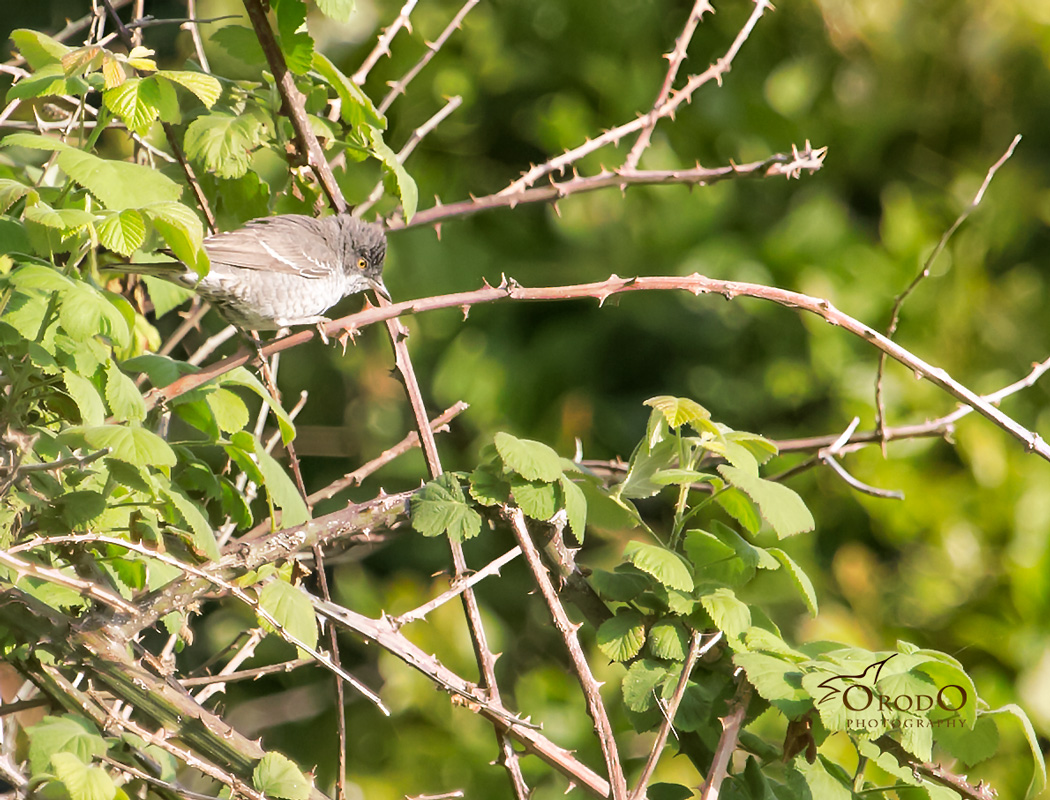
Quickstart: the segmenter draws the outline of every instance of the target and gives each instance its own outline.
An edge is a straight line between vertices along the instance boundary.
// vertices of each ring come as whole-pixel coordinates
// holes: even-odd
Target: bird
[[[209,236],[202,243],[212,266],[203,278],[181,262],[137,263],[115,267],[124,272],[156,276],[195,291],[219,310],[226,319],[243,330],[268,331],[299,325],[320,324],[329,320],[322,314],[346,296],[372,289],[389,300],[390,295],[381,277],[386,251],[386,237],[382,227],[342,213],[317,219],[306,215],[288,214],[254,219],[239,228]]]

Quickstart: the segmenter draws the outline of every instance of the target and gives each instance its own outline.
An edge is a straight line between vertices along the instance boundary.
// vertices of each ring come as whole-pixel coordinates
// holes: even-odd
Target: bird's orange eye
[[[367,261],[363,258],[359,258],[356,265],[359,269],[364,270],[367,266]]]

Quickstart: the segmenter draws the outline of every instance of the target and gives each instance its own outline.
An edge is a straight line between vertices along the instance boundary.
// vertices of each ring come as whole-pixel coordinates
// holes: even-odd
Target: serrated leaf
[[[761,527],[761,517],[755,505],[745,494],[735,487],[729,487],[714,494],[714,499],[728,514],[748,531],[753,534],[758,533]]]
[[[161,78],[175,83],[192,92],[206,108],[211,108],[221,95],[222,87],[219,81],[210,75],[203,73],[179,70],[160,70],[155,73],[155,77]]]
[[[184,139],[184,148],[188,157],[201,163],[220,178],[239,178],[249,170],[251,152],[259,146],[265,133],[263,125],[256,117],[247,114],[235,115],[225,112],[214,112],[198,117],[188,126]]]
[[[643,713],[656,705],[657,688],[672,675],[671,671],[661,663],[648,659],[641,659],[632,664],[624,678],[621,687],[625,704],[632,712]]]
[[[102,425],[105,419],[105,409],[98,391],[92,382],[86,378],[70,370],[62,370],[64,384],[69,395],[73,400],[80,414],[82,424],[90,426]]]
[[[528,481],[541,481],[550,482],[557,481],[562,474],[561,459],[553,449],[543,443],[526,439],[520,439],[504,432],[498,432],[494,438],[495,447],[506,468],[515,472]]]
[[[664,586],[686,592],[692,591],[694,584],[688,567],[680,555],[663,547],[639,542],[632,541],[627,543],[624,552],[624,558],[643,571],[651,575]]]
[[[587,501],[582,489],[567,476],[563,474],[560,478],[560,483],[564,505],[570,528],[578,543],[582,545],[584,541],[587,516]]]
[[[688,398],[682,398],[670,396],[657,396],[647,399],[644,404],[660,411],[670,428],[678,428],[685,424],[689,425],[699,432],[706,432],[721,436],[720,431],[710,420],[710,412],[698,403]]]
[[[979,716],[972,730],[964,725],[937,724],[934,729],[936,743],[943,748],[953,757],[965,763],[967,767],[971,767],[993,756],[997,750],[1000,738],[998,728],[994,721],[989,716]]]
[[[10,33],[9,37],[14,43],[19,52],[34,70],[39,70],[45,66],[59,62],[66,53],[70,52],[71,48],[52,38],[37,31],[26,29],[18,29]]]
[[[107,447],[111,449],[110,457],[138,466],[169,467],[175,466],[177,460],[170,446],[159,436],[143,428],[131,426],[108,425],[89,427],[71,428],[64,434],[75,434],[81,436],[88,445],[97,450]]]
[[[282,466],[257,441],[255,453],[258,465],[264,477],[264,486],[273,504],[282,510],[281,523],[282,527],[290,527],[306,523],[310,518],[310,510],[292,479]]]
[[[208,521],[196,503],[185,494],[179,486],[169,485],[160,487],[161,493],[174,507],[189,527],[192,535],[192,544],[195,550],[203,557],[213,562],[219,559],[219,553],[215,535]]]
[[[258,65],[265,64],[266,60],[253,29],[241,25],[231,24],[217,29],[211,34],[210,39],[224,49],[236,60],[243,64]]]
[[[694,568],[696,580],[722,583],[731,586],[740,586],[748,582],[754,575],[757,568],[758,558],[754,548],[729,529],[719,530],[721,535],[699,530],[691,530],[685,535],[684,550]]]
[[[445,473],[426,484],[410,502],[412,528],[425,536],[432,537],[446,533],[455,541],[461,541],[472,538],[481,532],[481,515],[467,503],[458,479],[450,473]]]
[[[592,570],[591,582],[598,593],[608,600],[624,602],[632,600],[651,587],[651,580],[648,576],[635,571],[631,566],[611,572],[599,569]]]
[[[202,245],[204,236],[203,227],[199,219],[189,208],[179,202],[165,201],[142,205],[141,210],[164,238],[175,257],[195,271],[199,276],[207,275],[209,264],[207,254]]]
[[[680,621],[670,618],[665,618],[651,625],[648,637],[648,650],[656,658],[678,661],[684,661],[687,654],[689,636],[684,626]]]
[[[368,132],[373,152],[396,181],[397,189],[406,223],[410,222],[416,211],[418,203],[418,189],[414,180],[398,159],[396,154],[383,140],[381,131],[373,127],[369,127]]]
[[[100,767],[89,766],[71,753],[57,753],[51,756],[56,775],[68,791],[71,800],[113,800],[117,792],[117,788],[108,774]]]
[[[665,487],[651,479],[657,471],[667,468],[677,456],[677,448],[674,439],[663,439],[648,448],[645,443],[640,444],[632,455],[626,476],[623,482],[614,488],[614,495],[618,497],[639,499],[649,497],[656,494]]]
[[[146,415],[146,407],[141,394],[132,380],[119,369],[115,362],[111,361],[106,364],[106,384],[105,388],[106,400],[111,412],[118,421],[142,421]]]
[[[598,628],[596,642],[600,651],[613,661],[627,661],[639,653],[645,641],[644,617],[638,612],[632,609],[618,609],[615,616],[604,621]]]
[[[781,539],[792,535],[813,530],[815,523],[811,513],[797,493],[787,487],[751,474],[744,470],[727,465],[720,465],[717,470],[729,483],[743,491],[757,504],[762,515]]]
[[[104,105],[123,120],[128,129],[141,136],[145,136],[160,113],[162,98],[158,82],[151,78],[141,78],[136,77],[128,79],[121,84],[105,91],[103,95]]]
[[[70,178],[85,188],[107,208],[113,210],[141,207],[158,202],[175,201],[182,194],[182,187],[158,171],[142,165],[128,162],[104,159],[86,152],[70,148],[61,150],[58,157],[58,165]]]
[[[319,51],[313,53],[313,69],[321,75],[335,90],[341,100],[340,109],[340,119],[353,128],[368,126],[383,130],[387,128],[387,120],[375,107],[370,98]]]
[[[254,788],[264,795],[293,800],[306,800],[310,797],[313,788],[312,784],[291,760],[278,752],[268,752],[259,762],[254,769],[252,777]]]
[[[790,796],[820,798],[820,800],[852,800],[855,796],[851,790],[828,772],[820,758],[810,765],[804,757],[796,757],[791,764],[791,768],[788,773],[787,785]]]
[[[271,615],[287,632],[311,649],[316,649],[318,638],[318,628],[312,603],[300,588],[280,580],[273,580],[266,584],[259,593],[259,601],[261,608]],[[269,632],[273,632],[272,626],[264,620],[260,619],[261,626]]]
[[[472,498],[483,505],[488,506],[497,506],[510,500],[510,484],[494,473],[489,466],[479,466],[472,471],[469,480],[469,491]]]
[[[29,748],[29,757],[33,773],[37,774],[49,771],[52,756],[57,753],[72,753],[82,761],[86,762],[106,752],[107,746],[92,722],[85,718],[74,714],[65,714],[61,717],[46,716],[38,723],[27,729],[30,743]]]
[[[249,411],[243,400],[236,394],[226,389],[219,387],[213,392],[208,393],[205,398],[207,404],[211,410],[220,429],[228,434],[244,429],[249,421]]]
[[[526,515],[533,519],[542,521],[551,519],[558,509],[561,498],[558,484],[539,481],[527,481],[516,476],[511,479],[510,484],[513,499]]]
[[[86,340],[101,334],[110,337],[123,347],[130,342],[130,331],[125,318],[121,312],[110,300],[108,296],[83,283],[75,283],[65,294],[59,310],[59,321],[63,329],[74,339]]]
[[[24,216],[28,220],[65,233],[70,233],[81,229],[95,220],[94,215],[86,210],[74,208],[62,208],[56,209],[41,201],[25,209]]]
[[[146,226],[142,216],[136,209],[125,209],[121,211],[100,211],[100,218],[95,225],[102,246],[124,256],[130,256],[133,252],[141,247],[145,240]]]
[[[813,585],[808,576],[794,560],[784,551],[778,548],[769,548],[767,552],[771,554],[783,565],[804,602],[812,617],[816,617],[818,612],[817,599]]]
[[[700,599],[702,605],[718,628],[724,632],[730,645],[736,645],[737,639],[745,633],[751,627],[751,615],[748,606],[737,598],[731,590],[726,588],[718,588],[711,592],[704,594]]]
[[[29,195],[34,194],[35,190],[31,187],[24,184],[19,181],[8,178],[0,178],[0,214],[4,213],[16,202],[23,197]]]
[[[813,700],[801,684],[801,672],[795,664],[787,660],[763,653],[747,652],[739,652],[733,655],[734,664],[744,669],[748,679],[760,696],[781,710],[790,719],[796,718],[813,708]]]

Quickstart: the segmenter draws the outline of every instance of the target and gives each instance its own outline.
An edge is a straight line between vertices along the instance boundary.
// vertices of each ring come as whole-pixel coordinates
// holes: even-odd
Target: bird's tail
[[[181,261],[163,261],[161,262],[148,262],[117,263],[106,265],[102,270],[108,272],[118,272],[160,277],[171,280],[176,280],[185,275],[190,271]]]

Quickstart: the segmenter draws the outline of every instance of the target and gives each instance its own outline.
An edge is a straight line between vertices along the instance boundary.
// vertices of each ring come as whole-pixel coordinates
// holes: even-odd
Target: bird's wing
[[[331,274],[339,266],[322,260],[330,250],[323,237],[318,234],[312,219],[303,216],[302,220],[275,217],[251,221],[242,228],[208,237],[203,244],[211,262],[235,267],[298,275],[308,278],[321,278]]]

